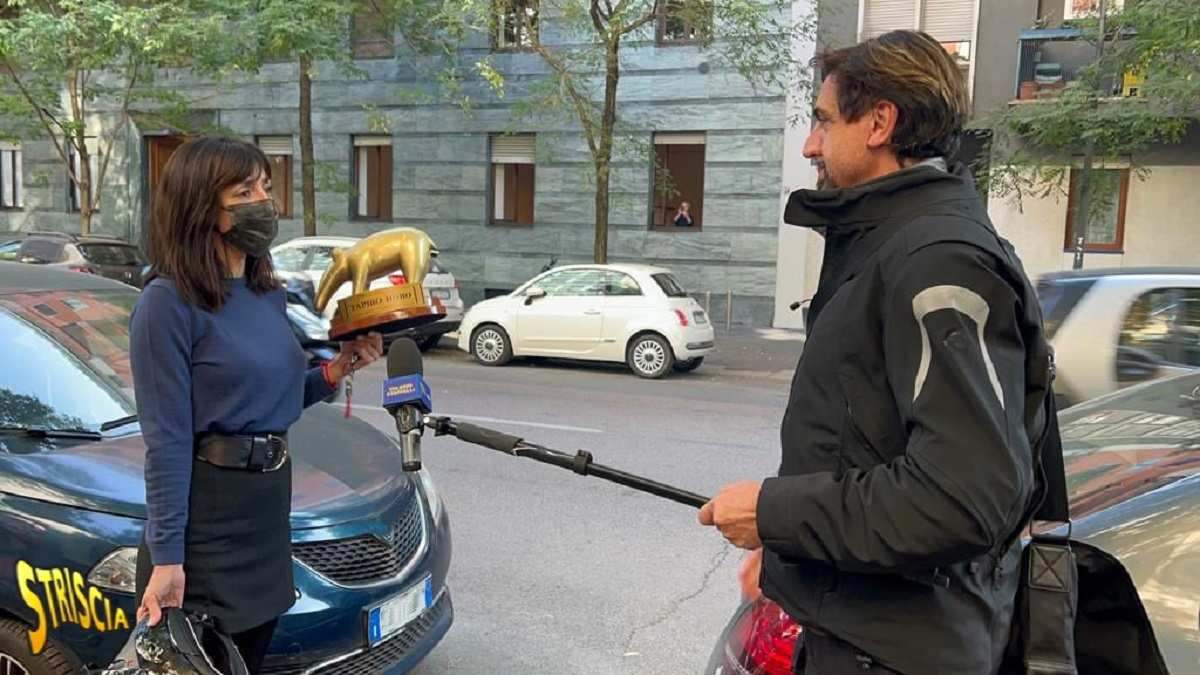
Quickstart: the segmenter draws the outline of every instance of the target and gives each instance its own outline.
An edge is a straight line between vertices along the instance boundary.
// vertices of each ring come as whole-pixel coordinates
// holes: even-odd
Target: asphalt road
[[[415,673],[641,673],[678,675],[700,672],[738,600],[736,573],[743,552],[726,545],[714,530],[697,525],[696,510],[607,482],[445,438],[426,436],[423,455],[449,511],[454,547],[449,583],[457,612],[452,630]],[[480,367],[456,351],[443,348],[425,355],[425,374],[433,390],[436,411],[514,434],[562,451],[588,449],[598,462],[709,495],[727,481],[770,475],[778,465],[778,425],[786,399],[787,383],[768,379],[742,379],[700,371],[649,382],[616,367],[519,362],[500,369]],[[381,362],[356,375],[355,413],[390,434],[395,425],[383,411],[373,408],[385,373]]]

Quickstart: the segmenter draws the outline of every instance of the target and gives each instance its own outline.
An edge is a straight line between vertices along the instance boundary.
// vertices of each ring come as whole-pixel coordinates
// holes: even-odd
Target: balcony
[[[1019,102],[1051,99],[1058,95],[1069,83],[1077,79],[1081,71],[1096,60],[1096,45],[1085,39],[1083,29],[1071,27],[1051,28],[1026,29],[1020,33],[1018,45],[1018,63],[1014,94],[1014,99]],[[1111,97],[1139,96],[1141,80],[1131,72],[1119,76],[1112,76],[1102,83],[1101,91]]]

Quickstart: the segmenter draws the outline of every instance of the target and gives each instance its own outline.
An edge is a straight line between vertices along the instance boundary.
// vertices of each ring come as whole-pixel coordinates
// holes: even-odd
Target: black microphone
[[[387,368],[388,378],[383,385],[383,406],[395,419],[401,443],[403,471],[418,472],[422,467],[420,447],[424,416],[431,411],[431,398],[430,391],[422,376],[423,366],[421,354],[415,342],[407,338],[399,338],[391,344],[388,351]]]

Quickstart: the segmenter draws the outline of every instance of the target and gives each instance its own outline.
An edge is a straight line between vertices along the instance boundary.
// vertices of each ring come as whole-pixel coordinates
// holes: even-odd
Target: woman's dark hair
[[[154,275],[171,279],[184,300],[209,311],[217,311],[225,300],[227,273],[218,254],[215,237],[221,205],[220,193],[228,187],[250,180],[261,171],[270,177],[270,162],[257,146],[240,140],[217,137],[203,137],[183,144],[170,156],[156,190],[150,224],[149,255]],[[261,258],[247,257],[245,274],[248,287],[258,294],[279,288],[269,255]]]
[[[839,116],[848,121],[854,122],[881,100],[891,101],[897,107],[899,114],[891,142],[901,158],[949,157],[957,151],[963,127],[969,112],[969,99],[965,79],[952,58],[940,44],[926,33],[907,30],[889,32],[853,46],[824,53],[816,59],[824,78],[835,77],[838,89]]]

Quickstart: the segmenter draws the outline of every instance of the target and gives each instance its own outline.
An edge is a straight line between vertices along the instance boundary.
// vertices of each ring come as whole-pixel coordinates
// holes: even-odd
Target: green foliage
[[[1068,172],[1063,169],[1071,157],[1083,154],[1090,144],[1097,158],[1129,160],[1137,177],[1145,178],[1149,171],[1138,163],[1140,154],[1157,144],[1179,142],[1200,111],[1200,4],[1192,0],[1144,0],[1126,3],[1124,10],[1109,17],[1103,56],[1090,63],[1055,99],[1010,105],[990,117],[994,150],[990,173],[982,185],[996,196],[1011,196],[1019,201],[1026,195],[1041,197],[1064,194]],[[1143,97],[1115,98],[1114,85],[1126,71],[1144,75]],[[1088,41],[1096,44],[1100,40],[1098,18],[1077,21]],[[1090,214],[1107,207],[1099,197],[1088,205]]]
[[[90,224],[91,212],[101,205],[105,175],[114,143],[123,134],[132,110],[142,109],[165,121],[180,121],[187,102],[170,88],[152,86],[160,68],[187,65],[195,70],[219,74],[236,60],[224,35],[226,18],[213,3],[202,0],[167,2],[139,2],[132,0],[7,0],[11,12],[0,21],[0,134],[9,138],[50,137],[73,182],[91,184],[91,202],[82,209],[81,220],[85,230]],[[69,148],[82,157],[90,155],[84,136],[96,136],[99,176],[78,176],[68,163]],[[118,124],[97,124],[97,115],[118,117]]]

